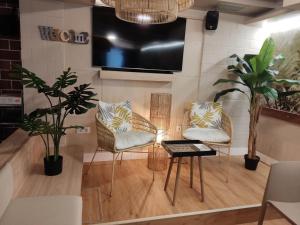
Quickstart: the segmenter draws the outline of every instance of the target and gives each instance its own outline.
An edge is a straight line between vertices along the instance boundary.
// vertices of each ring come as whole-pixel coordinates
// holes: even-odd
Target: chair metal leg
[[[267,203],[263,203],[262,206],[261,211],[258,222],[258,225],[263,225],[264,220],[267,209]]]
[[[112,167],[111,182],[111,186],[110,197],[112,197],[112,194],[114,182],[114,176],[115,162],[116,158],[115,157],[115,153],[113,153],[113,158]]]
[[[153,153],[153,170],[152,168],[153,175],[153,179],[152,179],[154,182],[155,178],[155,170],[157,165],[156,161],[155,152],[155,146],[153,143],[152,155]]]
[[[124,152],[121,153],[120,166],[122,164],[123,156],[123,154]]]
[[[231,147],[228,147],[228,151],[227,162],[228,166],[227,164],[227,172],[225,180],[226,183],[230,182],[229,181],[229,177],[231,164]]]
[[[218,155],[219,163],[221,163],[221,151],[219,146],[217,150],[218,151]]]
[[[93,162],[97,152],[99,151],[98,148],[98,146],[95,151],[91,161],[90,162],[87,170],[85,174],[86,175],[88,175],[88,173]]]

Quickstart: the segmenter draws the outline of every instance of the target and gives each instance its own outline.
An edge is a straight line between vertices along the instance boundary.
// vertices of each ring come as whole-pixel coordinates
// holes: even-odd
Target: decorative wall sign
[[[87,44],[89,43],[89,39],[88,38],[89,34],[87,32],[83,32],[77,33],[73,30],[65,31],[48,26],[39,26],[39,29],[42,40],[46,40],[55,41],[65,42],[79,44]]]

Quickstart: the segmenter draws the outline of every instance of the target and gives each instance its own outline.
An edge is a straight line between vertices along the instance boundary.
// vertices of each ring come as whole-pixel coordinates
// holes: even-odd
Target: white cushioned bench
[[[37,197],[19,198],[13,199],[14,180],[12,168],[9,162],[0,171],[0,225],[82,225],[82,198],[79,196],[45,196]]]

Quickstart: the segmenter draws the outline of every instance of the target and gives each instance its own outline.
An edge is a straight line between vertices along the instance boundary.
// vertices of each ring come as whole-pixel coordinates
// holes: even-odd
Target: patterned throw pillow
[[[126,132],[131,130],[132,128],[132,114],[131,105],[129,101],[127,101],[119,103],[107,103],[100,101],[99,102],[99,112],[100,118],[106,126],[114,132],[117,133]]]
[[[213,102],[206,102],[204,103],[193,103],[192,105],[190,117],[191,117],[191,125],[192,127],[205,128],[214,128],[218,129],[221,128],[222,114],[223,109],[221,103]]]

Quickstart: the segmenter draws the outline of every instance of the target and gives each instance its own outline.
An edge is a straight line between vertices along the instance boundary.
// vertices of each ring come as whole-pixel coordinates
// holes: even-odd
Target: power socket
[[[89,127],[85,127],[81,128],[77,128],[76,131],[77,134],[86,134],[90,133],[91,128]]]

